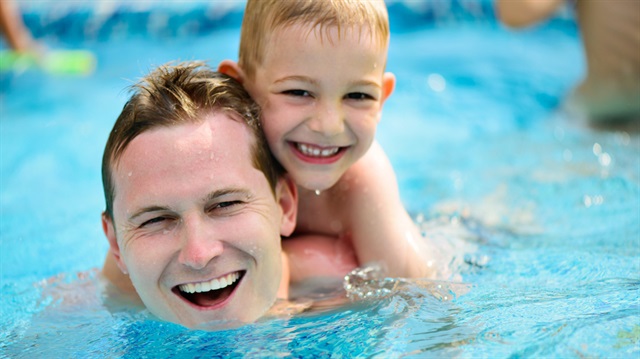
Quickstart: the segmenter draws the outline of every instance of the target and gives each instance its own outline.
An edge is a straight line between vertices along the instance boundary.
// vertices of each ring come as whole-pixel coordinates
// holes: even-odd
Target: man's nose
[[[223,244],[217,236],[214,230],[206,223],[206,219],[199,216],[195,216],[191,218],[183,218],[183,223],[181,231],[181,247],[178,259],[180,263],[193,269],[199,270],[205,268],[208,263],[214,258],[222,254],[223,250]]]
[[[321,102],[317,107],[312,117],[308,123],[309,128],[313,131],[328,137],[337,135],[344,132],[344,127],[345,115],[340,103],[328,102]]]

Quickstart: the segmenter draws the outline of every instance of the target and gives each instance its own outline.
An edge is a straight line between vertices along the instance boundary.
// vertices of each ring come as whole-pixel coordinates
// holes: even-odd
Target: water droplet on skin
[[[321,193],[321,190],[316,189],[315,192],[315,193],[318,197]]]

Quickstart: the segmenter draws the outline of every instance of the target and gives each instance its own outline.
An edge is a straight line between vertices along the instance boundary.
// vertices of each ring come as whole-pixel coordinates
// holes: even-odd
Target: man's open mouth
[[[173,292],[177,294],[189,302],[200,307],[215,307],[224,302],[229,298],[243,278],[245,271],[238,271],[226,275],[206,282],[190,283],[180,285],[173,288]]]

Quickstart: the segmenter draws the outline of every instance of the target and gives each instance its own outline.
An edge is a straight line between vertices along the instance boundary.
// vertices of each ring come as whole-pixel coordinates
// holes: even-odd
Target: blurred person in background
[[[13,0],[0,0],[0,30],[6,41],[8,47],[17,52],[24,53],[32,51],[38,51],[39,45],[33,38],[30,32],[24,23],[21,14],[17,5]]]
[[[496,12],[500,21],[509,27],[516,28],[526,27],[547,19],[563,5],[567,2],[574,5],[586,59],[586,73],[582,82],[575,90],[567,105],[582,112],[591,124],[597,127],[625,124],[637,125],[640,121],[640,0],[577,0],[569,2],[565,0],[496,0]]]

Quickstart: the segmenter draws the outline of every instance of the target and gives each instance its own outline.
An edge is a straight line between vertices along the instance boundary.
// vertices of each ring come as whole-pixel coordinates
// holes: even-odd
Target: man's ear
[[[395,88],[396,80],[396,78],[394,74],[390,72],[386,72],[383,74],[382,87],[382,95],[381,99],[382,103],[384,103],[388,97],[392,94]]]
[[[218,71],[231,77],[238,81],[239,83],[243,84],[245,77],[244,73],[238,64],[238,63],[231,60],[223,60],[218,67]]]
[[[279,179],[276,188],[276,199],[282,210],[282,218],[280,230],[280,234],[285,237],[291,235],[295,228],[297,218],[298,202],[298,195],[297,188],[293,180],[288,174]]]
[[[128,272],[126,265],[121,258],[119,246],[117,240],[115,229],[113,221],[107,213],[103,211],[102,216],[102,224],[103,230],[108,241],[110,246],[110,251],[115,259],[119,269],[125,274],[129,273]]]

